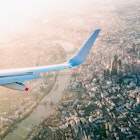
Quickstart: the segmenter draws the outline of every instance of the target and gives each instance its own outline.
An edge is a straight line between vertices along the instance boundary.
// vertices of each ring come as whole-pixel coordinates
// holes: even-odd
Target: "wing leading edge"
[[[71,68],[80,65],[85,60],[96,39],[100,31],[100,29],[96,29],[87,40],[82,46],[67,62],[60,64],[56,65],[44,66],[35,67],[25,68],[12,69],[6,70],[0,70],[0,85],[15,89],[17,89],[18,88],[11,87],[9,87],[9,83],[10,85],[10,86],[15,84],[10,84],[11,83],[16,83],[16,87],[17,87],[18,82],[20,87],[24,81],[35,79],[39,78],[38,74],[37,76],[36,74],[40,73],[53,71],[65,69]]]

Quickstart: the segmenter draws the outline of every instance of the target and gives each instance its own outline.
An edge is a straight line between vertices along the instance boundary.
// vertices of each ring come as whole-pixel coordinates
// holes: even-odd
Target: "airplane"
[[[64,63],[55,65],[43,66],[32,67],[26,68],[20,68],[4,70],[0,70],[0,86],[2,86],[13,89],[18,90],[25,91],[29,91],[29,88],[25,85],[22,83],[28,80],[31,80],[40,78],[38,74],[41,73],[60,70],[71,68],[79,65],[83,63],[83,62],[86,58],[96,39],[100,31],[100,29],[98,29],[94,31],[87,40],[82,46],[69,60]]]

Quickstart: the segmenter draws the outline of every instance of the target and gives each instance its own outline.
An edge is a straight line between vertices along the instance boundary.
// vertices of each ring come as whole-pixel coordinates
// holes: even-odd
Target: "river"
[[[54,110],[55,106],[56,105],[45,104],[47,105],[42,104],[38,104],[38,105],[34,110],[28,117],[24,119],[16,125],[16,128],[6,136],[3,140],[24,140],[24,139],[33,128],[33,127],[37,125],[45,118],[50,115],[53,110]],[[41,101],[41,102],[48,101],[54,103],[58,103],[60,100],[64,91],[65,87],[67,87],[68,82],[70,77],[70,75],[61,75],[63,76],[58,76],[54,85],[52,89]]]

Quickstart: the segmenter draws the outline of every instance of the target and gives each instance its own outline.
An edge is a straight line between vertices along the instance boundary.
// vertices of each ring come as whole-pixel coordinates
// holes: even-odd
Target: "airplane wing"
[[[40,78],[37,74],[40,73],[53,71],[65,69],[71,68],[80,65],[85,60],[97,37],[100,31],[100,29],[96,29],[87,40],[82,46],[67,62],[60,64],[56,65],[44,66],[33,67],[27,68],[21,68],[5,70],[0,70],[0,85],[3,86],[14,89],[19,90],[23,90],[28,91],[29,89],[22,83],[25,81]]]

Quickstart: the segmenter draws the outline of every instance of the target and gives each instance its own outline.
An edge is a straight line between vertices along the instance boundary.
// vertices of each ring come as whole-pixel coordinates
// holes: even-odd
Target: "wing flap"
[[[40,78],[40,77],[34,74],[25,74],[27,73],[20,75],[11,75],[1,76],[0,79],[0,85],[5,85],[11,83],[15,83],[16,82],[21,83],[27,80],[35,79]]]
[[[10,84],[6,84],[2,85],[2,86],[13,89],[17,90],[28,91],[28,87],[27,87],[22,83],[8,83]]]

